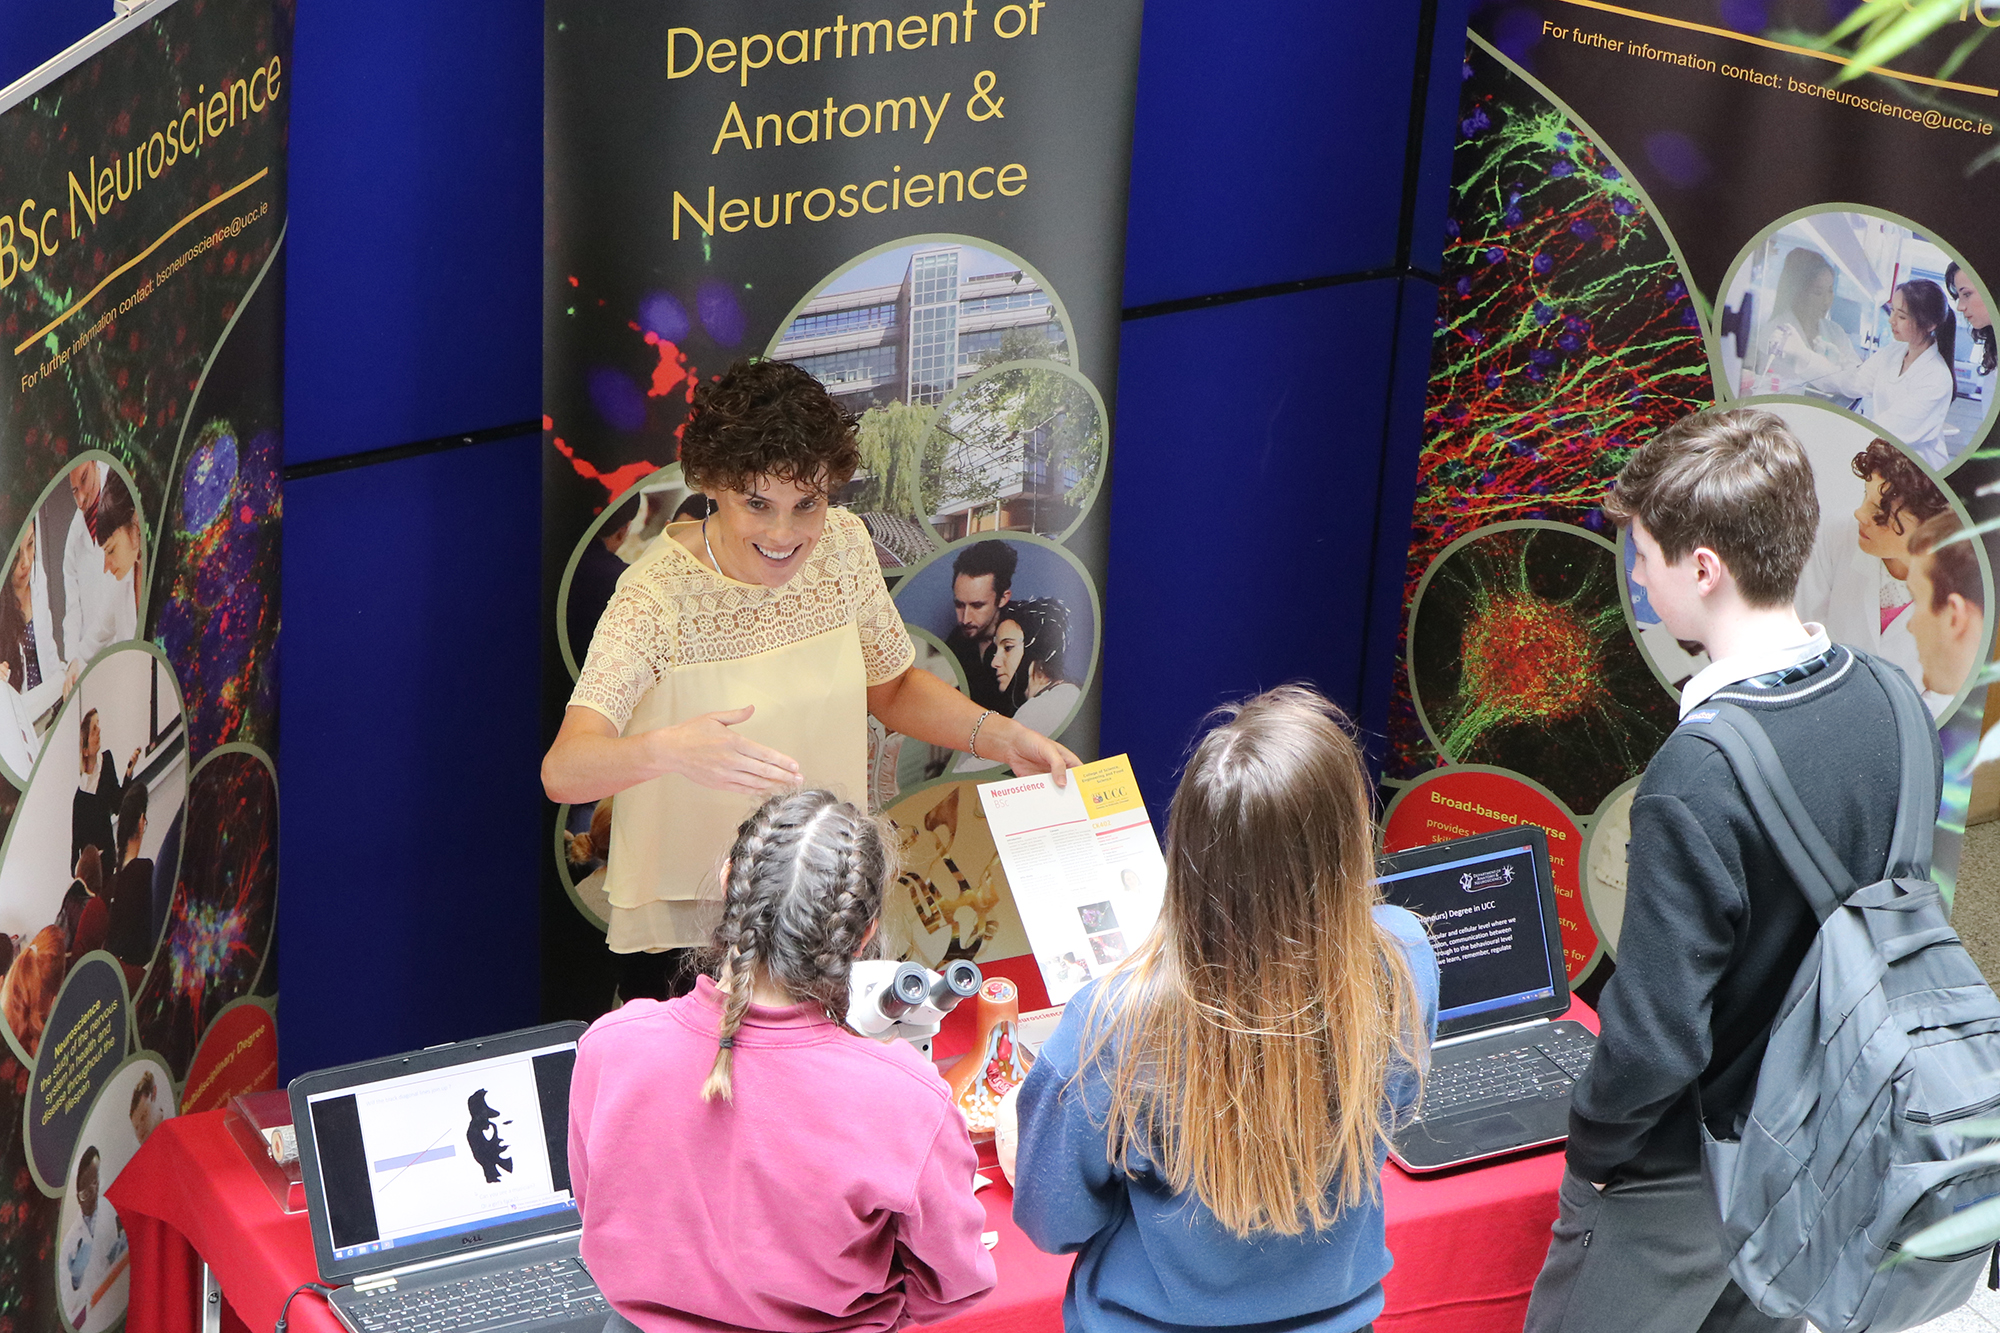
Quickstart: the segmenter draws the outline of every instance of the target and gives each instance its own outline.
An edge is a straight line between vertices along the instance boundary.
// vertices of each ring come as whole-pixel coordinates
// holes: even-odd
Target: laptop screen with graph
[[[490,1054],[467,1042],[459,1060],[307,1092],[304,1100],[310,1129],[312,1169],[324,1204],[314,1230],[324,1229],[328,1256],[336,1267],[386,1267],[435,1253],[578,1224],[567,1159],[567,1110],[575,1043],[560,1041],[531,1049]]]

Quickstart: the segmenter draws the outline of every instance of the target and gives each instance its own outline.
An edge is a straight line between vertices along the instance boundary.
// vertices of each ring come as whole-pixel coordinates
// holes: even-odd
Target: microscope
[[[932,1041],[947,1013],[978,992],[983,978],[979,967],[969,960],[959,959],[948,962],[940,974],[912,961],[868,960],[854,962],[850,976],[850,1002],[846,1017],[847,1025],[857,1033],[885,1041],[900,1039],[910,1041],[927,1059],[931,1057]]]

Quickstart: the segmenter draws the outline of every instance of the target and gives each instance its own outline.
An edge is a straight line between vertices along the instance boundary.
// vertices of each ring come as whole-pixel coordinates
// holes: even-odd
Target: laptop
[[[1388,855],[1378,861],[1379,881],[1387,901],[1407,909],[1424,921],[1440,964],[1439,1025],[1417,1117],[1394,1134],[1390,1151],[1397,1164],[1412,1172],[1436,1171],[1566,1140],[1571,1086],[1587,1070],[1596,1041],[1589,1028],[1561,1017],[1571,1007],[1546,836],[1540,828],[1520,826]]]
[[[512,1333],[597,1333],[610,1310],[578,1256],[580,1221],[568,1174],[567,1145],[570,1080],[583,1023],[555,1024],[302,1075],[288,1088],[320,1279],[336,1288],[328,1302],[350,1333],[422,1333],[505,1329]]]

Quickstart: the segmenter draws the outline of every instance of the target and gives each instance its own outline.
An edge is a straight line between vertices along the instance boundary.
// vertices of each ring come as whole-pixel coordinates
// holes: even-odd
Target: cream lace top
[[[715,572],[676,541],[670,526],[623,575],[597,627],[570,703],[596,709],[629,735],[680,723],[705,713],[754,705],[755,714],[735,730],[798,760],[807,786],[821,786],[866,806],[866,689],[898,677],[914,661],[914,646],[888,594],[867,530],[856,515],[834,507],[818,542],[797,575],[778,588],[739,583]],[[613,950],[627,952],[705,944],[720,916],[719,864],[757,797],[705,789],[675,774],[630,787],[615,798],[605,886],[612,908],[608,939]]]

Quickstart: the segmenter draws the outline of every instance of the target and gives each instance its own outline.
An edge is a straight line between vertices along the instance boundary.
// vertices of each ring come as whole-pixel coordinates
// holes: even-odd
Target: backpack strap
[[[1727,757],[1759,823],[1822,924],[1859,886],[1803,806],[1761,724],[1750,711],[1732,703],[1712,702],[1690,714],[1682,728],[1700,727],[1700,733]],[[1928,878],[1939,797],[1930,752],[1931,719],[1902,671],[1857,651],[1853,657],[1869,669],[1889,699],[1899,739],[1901,788],[1884,878]]]
[[[1856,652],[1855,656],[1870,669],[1890,700],[1895,716],[1901,749],[1901,790],[1885,878],[1929,879],[1931,872],[1934,835],[1940,800],[1930,743],[1935,726],[1909,678],[1900,669],[1869,655]]]
[[[1722,752],[1732,767],[1757,820],[1821,924],[1859,887],[1805,810],[1763,728],[1748,711],[1731,703],[1711,703],[1691,714],[1689,721],[1699,724],[1704,738]]]

